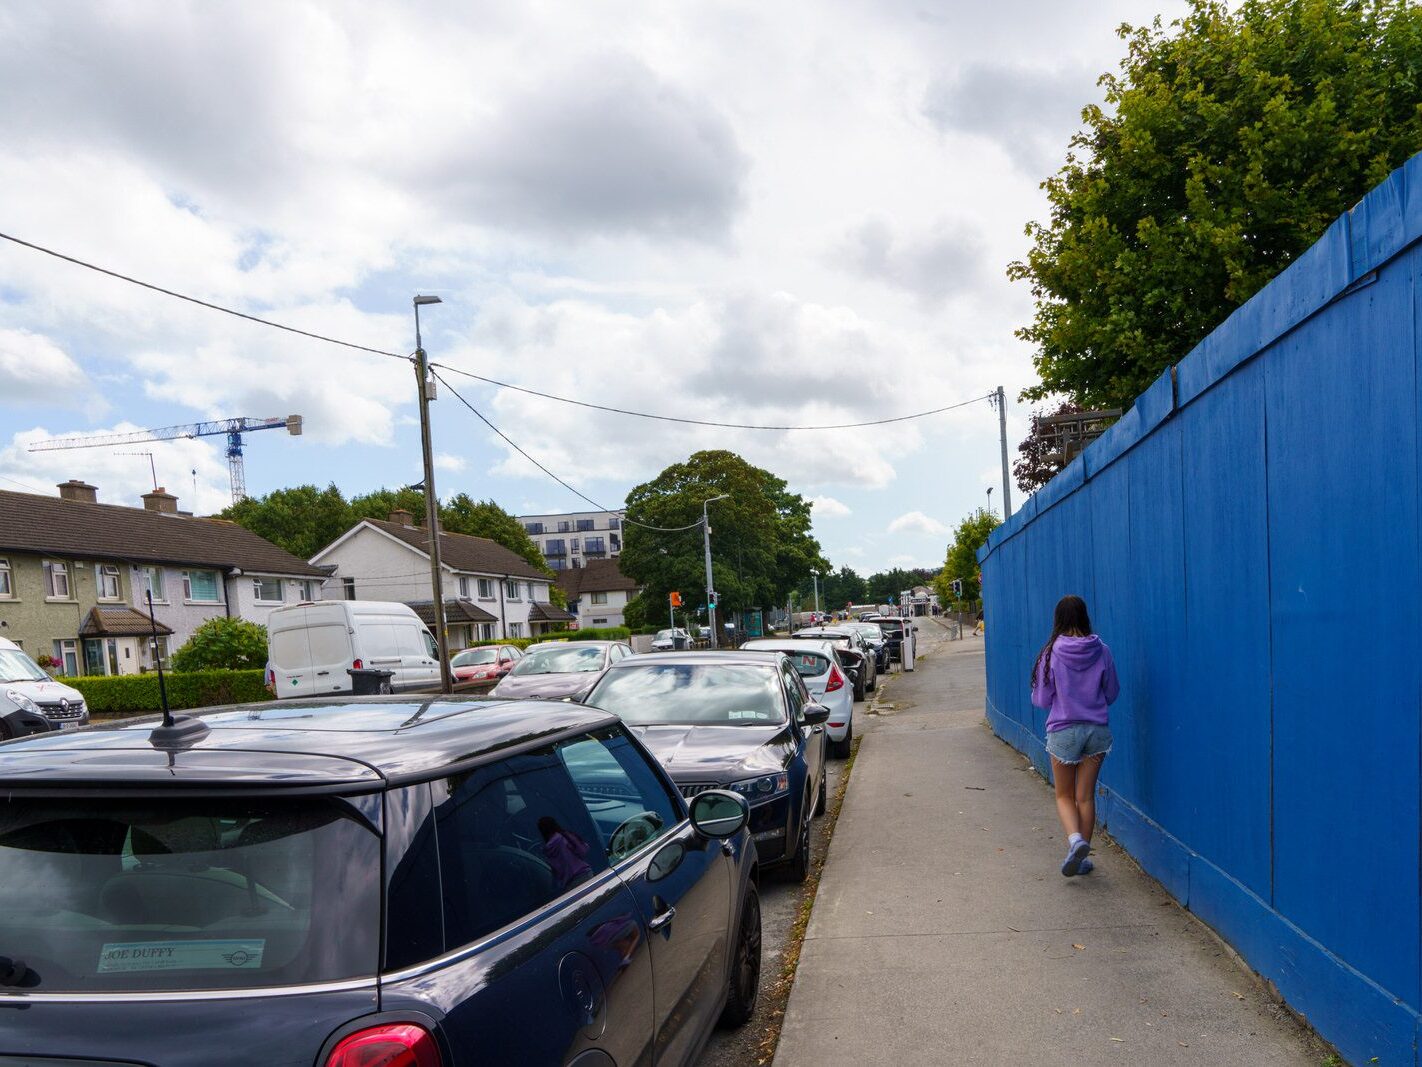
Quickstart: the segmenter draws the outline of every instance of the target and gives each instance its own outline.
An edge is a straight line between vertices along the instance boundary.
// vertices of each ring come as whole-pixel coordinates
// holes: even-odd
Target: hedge
[[[211,670],[182,673],[165,671],[164,678],[169,707],[175,710],[254,702],[273,699],[265,686],[265,671],[259,670]],[[82,692],[91,714],[134,714],[160,711],[161,707],[157,673],[150,672],[140,675],[63,677],[62,682]]]

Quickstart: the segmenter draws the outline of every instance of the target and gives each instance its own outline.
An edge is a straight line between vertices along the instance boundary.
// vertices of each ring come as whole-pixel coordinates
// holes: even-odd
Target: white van
[[[395,602],[332,600],[294,605],[273,610],[268,619],[268,683],[277,698],[324,696],[352,692],[351,669],[392,670],[386,693],[420,689],[438,689],[441,680],[437,642],[412,608]]]
[[[34,710],[45,717],[54,729],[66,729],[86,724],[89,720],[89,714],[82,695],[79,691],[54,679],[14,642],[0,637],[0,693],[8,696],[10,702],[26,710]],[[27,706],[27,702],[33,705],[32,709]]]

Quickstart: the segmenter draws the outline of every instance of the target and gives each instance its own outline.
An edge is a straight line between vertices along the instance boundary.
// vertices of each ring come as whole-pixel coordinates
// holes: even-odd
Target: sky
[[[1004,271],[1029,248],[1024,225],[1047,214],[1040,182],[1060,166],[1081,114],[1124,51],[1115,27],[1180,14],[1178,2],[856,0],[688,3],[201,2],[13,0],[0,14],[0,232],[184,293],[295,327],[403,355],[414,350],[413,294],[441,296],[420,318],[429,358],[452,368],[602,405],[711,421],[810,426],[897,417],[1007,390],[1009,444],[1015,451],[1031,412],[1016,395],[1034,381],[1030,350],[1012,331],[1031,320],[1031,292]],[[248,492],[332,482],[349,495],[421,480],[415,382],[410,363],[322,343],[200,308],[0,240],[0,488],[48,492],[71,476],[97,485],[101,502],[137,505],[155,473],[183,509],[212,514],[231,500],[222,438],[30,453],[45,438],[160,427],[226,417],[303,415],[306,433],[260,432],[245,441]],[[815,533],[835,567],[940,566],[953,524],[980,506],[1003,507],[997,414],[984,400],[920,420],[860,431],[765,432],[688,426],[581,409],[444,373],[449,385],[519,446],[594,502],[618,508],[629,489],[700,448],[731,448],[814,501]],[[511,450],[443,385],[431,408],[439,494],[492,499],[514,514],[585,510],[589,505]]]

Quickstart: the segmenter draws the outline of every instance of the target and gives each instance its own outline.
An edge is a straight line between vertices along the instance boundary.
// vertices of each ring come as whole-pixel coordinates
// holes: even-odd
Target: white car
[[[677,647],[676,643],[679,638],[682,643],[680,648],[685,649],[690,648],[691,639],[688,631],[682,628],[664,629],[658,632],[652,642],[651,647],[653,651],[671,651]]]
[[[43,717],[52,729],[69,729],[89,724],[89,713],[81,692],[55,680],[41,668],[14,642],[0,637],[0,695],[6,699],[0,707],[0,717],[6,717],[0,724],[0,740],[32,731],[21,728],[21,717],[12,714],[17,711]]]
[[[740,648],[747,651],[783,652],[794,667],[815,701],[831,710],[826,725],[829,742],[829,754],[837,758],[849,757],[853,735],[854,690],[850,678],[839,665],[834,645],[828,640],[763,638],[746,641]]]

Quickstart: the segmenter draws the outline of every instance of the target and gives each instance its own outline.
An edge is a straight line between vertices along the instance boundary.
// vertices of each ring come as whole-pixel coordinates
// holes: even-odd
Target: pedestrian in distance
[[[976,614],[975,627],[973,632],[974,636],[981,636],[984,632],[985,628],[984,613],[983,609],[979,608]]]
[[[1088,856],[1095,823],[1095,788],[1104,759],[1113,744],[1109,723],[1109,707],[1119,696],[1119,682],[1110,648],[1094,633],[1085,602],[1078,596],[1066,595],[1055,606],[1052,635],[1036,658],[1031,677],[1033,704],[1048,711],[1046,748],[1051,758],[1058,816],[1068,839],[1068,851],[1060,872],[1068,877],[1091,872],[1093,864]]]

